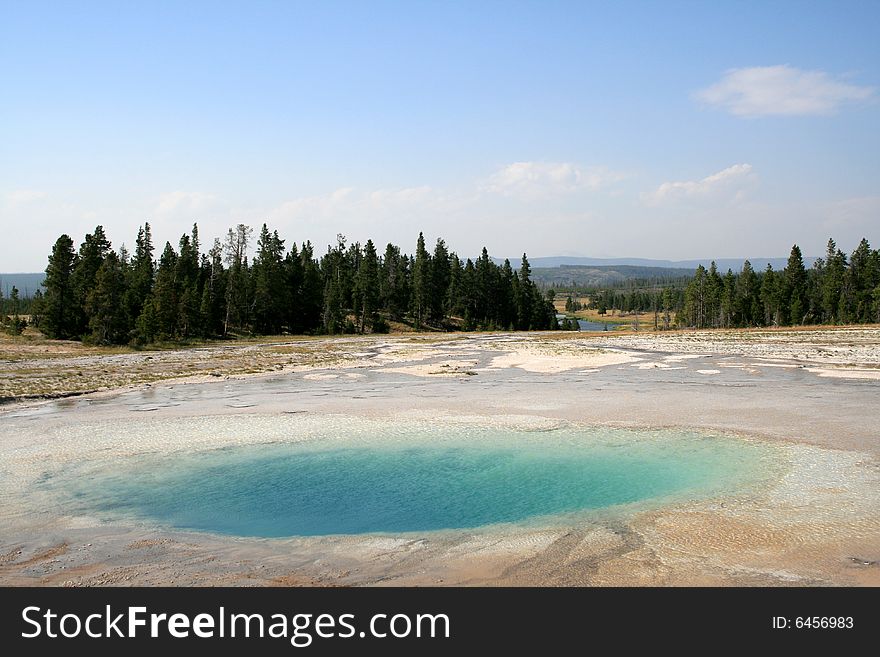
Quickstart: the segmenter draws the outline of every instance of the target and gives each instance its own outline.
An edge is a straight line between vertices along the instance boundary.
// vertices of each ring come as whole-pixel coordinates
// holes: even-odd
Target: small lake
[[[602,322],[596,322],[580,319],[579,318],[578,323],[580,331],[598,331],[613,330],[614,325],[608,325]]]
[[[611,325],[606,328],[606,323],[602,322],[595,322],[587,320],[578,319],[579,331],[598,331],[613,330],[614,326]],[[566,318],[565,314],[557,313],[556,318],[561,323]]]

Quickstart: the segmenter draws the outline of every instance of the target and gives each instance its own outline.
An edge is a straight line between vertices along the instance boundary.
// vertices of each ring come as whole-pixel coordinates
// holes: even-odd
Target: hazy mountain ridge
[[[700,263],[707,269],[714,260],[719,271],[724,272],[731,268],[734,272],[740,271],[744,262],[747,258],[755,270],[764,270],[769,262],[775,270],[783,269],[787,264],[787,257],[725,258],[708,258],[676,261],[672,260],[637,258],[599,258],[568,256],[529,257],[529,262],[533,268],[552,268],[564,265],[602,267],[629,266],[659,268],[688,269],[692,272]],[[804,256],[803,260],[806,267],[811,267],[818,258]],[[511,259],[512,264],[518,263],[520,259]]]
[[[12,287],[15,286],[19,291],[21,297],[32,296],[36,290],[41,288],[45,275],[44,271],[34,273],[0,273],[0,291],[4,297],[9,297]]]
[[[545,286],[555,284],[562,286],[601,286],[634,279],[651,279],[659,281],[669,281],[682,278],[690,278],[693,274],[693,270],[684,268],[650,267],[627,265],[609,266],[562,265],[555,267],[532,267],[532,279]]]

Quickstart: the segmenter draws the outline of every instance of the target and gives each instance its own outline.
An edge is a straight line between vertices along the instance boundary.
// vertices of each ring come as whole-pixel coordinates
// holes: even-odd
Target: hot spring
[[[259,443],[232,444],[218,449],[160,450],[105,462],[95,461],[44,476],[41,487],[56,490],[66,511],[109,519],[127,519],[166,527],[243,536],[272,537],[414,532],[474,528],[501,523],[543,524],[572,514],[622,512],[661,504],[741,494],[769,479],[778,456],[772,446],[728,436],[668,430],[643,431],[571,426],[544,431],[468,426],[397,426],[375,423],[348,430],[340,426],[315,427],[292,441],[286,431],[296,431],[295,424],[274,426],[277,436],[262,435]]]

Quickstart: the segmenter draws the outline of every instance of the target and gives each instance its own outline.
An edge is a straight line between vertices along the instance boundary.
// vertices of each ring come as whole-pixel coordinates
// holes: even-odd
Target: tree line
[[[673,313],[681,309],[683,305],[685,292],[685,285],[680,286],[670,286],[662,288],[634,289],[627,290],[619,289],[600,290],[591,295],[588,307],[597,310],[601,316],[613,309],[625,313],[648,312],[662,312]],[[572,307],[583,306],[580,302],[572,301]]]
[[[506,260],[501,266],[492,262],[485,247],[477,260],[462,260],[439,239],[430,253],[421,232],[412,256],[389,242],[381,256],[372,241],[349,244],[342,234],[320,259],[309,242],[285,246],[285,241],[263,223],[252,262],[247,258],[254,231],[243,223],[229,230],[224,241],[216,237],[207,252],[202,253],[197,224],[180,238],[176,251],[168,242],[156,261],[149,223],[139,229],[132,253],[123,246],[115,252],[100,225],[76,249],[69,235],[60,235],[51,250],[42,292],[37,292],[31,304],[31,321],[49,338],[80,339],[99,344],[140,344],[216,337],[232,334],[323,334],[389,332],[391,322],[402,322],[418,329],[452,330],[538,330],[558,328],[553,306],[531,279],[531,270],[525,253],[518,271]]]
[[[700,264],[691,277],[666,283],[651,279],[620,281],[601,288],[573,288],[566,298],[565,310],[571,314],[585,308],[596,309],[601,316],[613,309],[623,313],[654,312],[654,328],[666,329],[675,327],[720,328],[830,324],[880,323],[880,251],[872,249],[865,238],[848,257],[831,238],[828,243],[825,257],[817,259],[811,268],[805,268],[800,248],[794,244],[785,268],[776,272],[770,264],[764,271],[755,271],[747,259],[740,272],[720,273],[713,261],[708,269]],[[579,302],[576,297],[587,297],[587,304]]]
[[[764,326],[786,326],[816,324],[847,324],[880,322],[880,250],[872,250],[868,241],[864,238],[848,258],[832,239],[828,240],[825,258],[819,258],[809,270],[805,268],[801,251],[797,245],[793,246],[785,268],[776,272],[770,264],[763,272],[756,272],[747,259],[738,274],[729,270],[722,276],[713,262],[708,269],[700,265],[685,290],[682,306],[677,315],[677,323],[682,326],[701,328],[718,328]]]

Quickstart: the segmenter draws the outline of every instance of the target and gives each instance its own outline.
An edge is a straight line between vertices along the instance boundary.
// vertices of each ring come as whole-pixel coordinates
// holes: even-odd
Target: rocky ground
[[[313,338],[284,337],[214,343],[175,349],[149,350],[91,347],[74,342],[45,340],[37,336],[0,337],[0,401],[6,402],[84,394],[165,381],[203,382],[215,378],[242,377],[283,372],[374,366],[390,366],[413,359],[426,360],[438,349],[452,345],[465,346],[479,342],[483,347],[500,349],[515,356],[499,363],[539,367],[555,371],[591,365],[584,357],[595,357],[595,349],[746,356],[760,359],[793,361],[823,369],[819,374],[833,375],[840,370],[859,370],[852,378],[880,378],[880,328],[876,327],[809,328],[708,331],[676,331],[653,333],[627,333],[465,334],[423,334]],[[453,363],[452,370],[462,369],[460,364]],[[449,373],[437,367],[437,374]]]
[[[798,330],[705,331],[657,333],[430,334],[302,339],[283,338],[154,351],[106,350],[71,343],[3,338],[0,344],[0,445],[0,583],[19,585],[380,585],[384,584],[787,585],[880,585],[880,404],[880,329],[875,327]],[[546,430],[563,423],[633,427],[673,427],[737,433],[783,446],[787,473],[765,490],[733,498],[698,501],[645,511],[629,517],[540,528],[514,527],[426,533],[416,536],[343,536],[279,539],[250,539],[184,532],[147,525],[103,521],[63,511],[37,485],[44,470],[82,463],[107,464],[147,451],[200,450],[258,441],[283,418],[308,418],[311,423],[346,417],[394,422],[410,419],[437,424],[514,422]],[[200,421],[221,417],[238,427],[234,432],[197,431]]]

